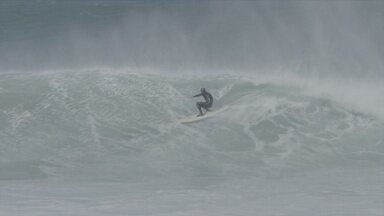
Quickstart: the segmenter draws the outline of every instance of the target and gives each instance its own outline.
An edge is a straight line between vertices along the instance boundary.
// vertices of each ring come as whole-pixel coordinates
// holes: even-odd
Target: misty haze
[[[384,1],[375,0],[269,0],[252,1],[238,0],[0,0],[0,215],[93,215],[220,216],[224,215],[249,216],[384,216]]]

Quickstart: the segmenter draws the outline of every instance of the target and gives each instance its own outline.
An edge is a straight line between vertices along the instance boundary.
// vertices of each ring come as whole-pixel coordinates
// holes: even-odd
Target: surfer
[[[194,96],[192,97],[196,97],[203,96],[205,100],[205,102],[197,102],[196,105],[200,113],[198,116],[203,116],[202,108],[203,108],[208,112],[210,107],[212,107],[213,102],[213,98],[211,94],[208,92],[207,92],[205,88],[202,88],[200,89],[201,93]]]

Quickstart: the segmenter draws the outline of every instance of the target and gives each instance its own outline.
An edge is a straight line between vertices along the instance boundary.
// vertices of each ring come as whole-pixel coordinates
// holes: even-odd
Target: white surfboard
[[[181,123],[185,124],[192,123],[204,120],[210,118],[219,114],[224,111],[229,107],[227,105],[216,110],[212,109],[204,114],[203,116],[197,116],[197,114],[192,116],[190,116],[180,120],[180,124]]]

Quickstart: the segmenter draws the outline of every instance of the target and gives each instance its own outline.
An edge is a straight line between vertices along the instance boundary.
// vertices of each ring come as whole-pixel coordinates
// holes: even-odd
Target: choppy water
[[[0,215],[307,215],[384,215],[384,189],[384,129],[382,64],[377,61],[383,52],[378,36],[384,29],[373,20],[384,15],[380,10],[384,5],[375,1],[368,3],[283,1],[247,3],[172,1],[1,1],[0,6],[0,76]],[[197,113],[194,96],[202,86],[214,95],[214,108],[230,107],[221,114],[201,122],[186,125],[178,123],[181,118]],[[282,17],[298,31],[287,30],[277,17]],[[359,46],[349,49],[349,42],[361,42]],[[324,53],[338,60],[337,64],[326,58]],[[333,26],[327,23],[333,17]]]
[[[155,199],[152,212],[164,205],[157,199],[163,196],[171,203],[179,199],[174,193],[187,193],[181,195],[186,202],[204,191],[206,187],[220,187],[224,184],[230,185],[213,193],[217,198],[237,188],[233,185],[240,186],[239,197],[250,192],[245,188],[272,187],[265,182],[265,178],[272,178],[285,194],[287,190],[292,190],[289,181],[303,181],[304,176],[328,170],[332,173],[352,172],[352,178],[358,173],[374,169],[370,181],[381,180],[384,150],[383,139],[383,123],[378,116],[358,112],[330,99],[308,94],[308,88],[270,82],[253,82],[252,79],[230,75],[196,76],[158,75],[149,73],[117,72],[101,69],[89,71],[34,74],[10,74],[1,76],[1,159],[0,170],[6,196],[1,197],[6,203],[13,199],[13,194],[8,195],[9,186],[25,181],[28,193],[36,193],[35,189],[28,189],[29,184],[39,187],[37,193],[53,193],[53,200],[60,199],[63,192],[71,199],[75,196],[93,196],[92,193],[105,193],[123,203],[122,199],[135,199],[133,194],[138,193],[139,199]],[[226,105],[230,108],[217,117],[192,125],[182,125],[177,120],[197,112],[194,104],[195,100],[190,98],[201,85],[208,86],[216,100],[215,107]],[[65,184],[60,187],[77,187],[85,192],[56,191],[57,181]],[[114,194],[110,187],[134,190],[125,194]],[[46,188],[39,182],[47,182],[54,185]],[[143,214],[144,209],[137,208],[137,214]],[[258,209],[246,209],[246,215]],[[312,187],[312,180],[308,180],[306,187]],[[95,185],[84,189],[82,184]],[[191,187],[202,192],[189,191]],[[62,212],[55,208],[48,211]],[[382,191],[381,182],[377,192]],[[263,196],[272,191],[263,191]],[[58,204],[63,208],[69,204]],[[154,197],[151,193],[161,193]],[[191,211],[183,207],[181,211]],[[226,197],[222,202],[229,202]],[[376,195],[380,200],[382,195]],[[50,197],[46,202],[52,202]],[[175,211],[179,208],[173,205]]]

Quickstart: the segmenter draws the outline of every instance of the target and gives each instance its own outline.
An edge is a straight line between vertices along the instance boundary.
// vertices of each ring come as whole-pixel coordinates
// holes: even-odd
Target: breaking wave
[[[265,175],[296,170],[318,169],[329,165],[340,166],[375,164],[383,157],[383,125],[381,119],[372,115],[356,111],[324,97],[307,94],[308,90],[303,87],[269,82],[257,83],[248,78],[229,75],[184,76],[147,73],[118,72],[105,69],[76,72],[29,74],[1,74],[0,105],[0,167],[1,179],[25,179],[61,176],[73,178],[112,179],[133,179],[145,177],[187,176],[256,175]],[[215,107],[230,106],[227,110],[219,116],[197,124],[183,125],[177,121],[185,116],[196,113],[195,100],[190,97],[199,89],[203,84],[215,97]]]

